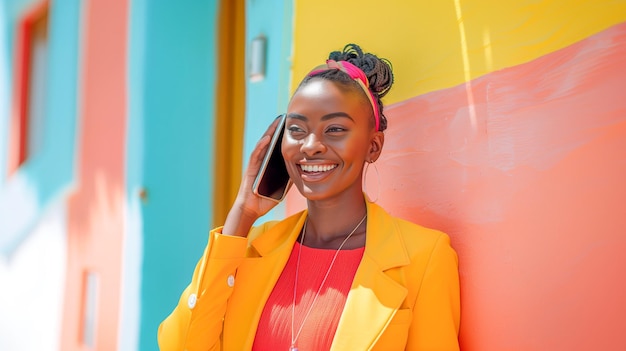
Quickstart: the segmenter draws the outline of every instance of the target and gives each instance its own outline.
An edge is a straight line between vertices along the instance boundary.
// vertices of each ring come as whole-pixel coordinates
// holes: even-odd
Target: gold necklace
[[[296,304],[296,293],[301,252],[306,232],[306,228],[308,220],[308,216],[305,220],[302,236],[298,253],[296,269],[295,275],[291,322],[291,345],[289,349],[291,351],[297,351],[296,342],[311,311],[325,283],[334,264],[339,252],[347,241],[356,231],[361,224],[366,220],[367,213],[351,232],[346,237],[336,251],[324,277],[317,291],[311,304],[308,309],[302,322],[294,338],[294,334],[295,306]]]

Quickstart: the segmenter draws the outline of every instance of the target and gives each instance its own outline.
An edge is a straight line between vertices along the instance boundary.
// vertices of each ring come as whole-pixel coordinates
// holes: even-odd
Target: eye
[[[300,127],[296,125],[291,125],[287,127],[287,132],[288,130],[289,134],[295,137],[300,136],[305,134],[305,131]]]
[[[327,134],[328,133],[335,134],[347,132],[348,130],[347,128],[340,126],[331,126],[326,129]]]

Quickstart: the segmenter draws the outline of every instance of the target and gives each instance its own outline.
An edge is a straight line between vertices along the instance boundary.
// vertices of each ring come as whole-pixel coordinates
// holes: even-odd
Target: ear
[[[368,154],[368,162],[375,162],[379,157],[382,151],[384,143],[384,133],[381,131],[377,131],[372,134],[370,141],[370,146]]]

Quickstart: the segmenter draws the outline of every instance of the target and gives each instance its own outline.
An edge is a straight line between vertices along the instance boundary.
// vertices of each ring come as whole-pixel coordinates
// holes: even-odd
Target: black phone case
[[[253,185],[253,189],[254,193],[262,197],[270,199],[279,202],[283,200],[286,195],[291,183],[281,151],[282,138],[284,133],[285,115],[280,115],[281,120],[278,125],[276,130],[272,137],[267,151]]]

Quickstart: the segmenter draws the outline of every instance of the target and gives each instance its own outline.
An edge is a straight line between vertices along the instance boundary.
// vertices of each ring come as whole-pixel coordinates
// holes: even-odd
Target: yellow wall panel
[[[453,86],[502,68],[524,63],[569,45],[626,20],[626,1],[590,0],[552,0],[548,1],[526,0],[417,0],[413,1],[333,0],[295,1],[294,56],[294,88],[309,69],[323,61],[327,52],[338,49],[348,42],[358,43],[366,50],[390,59],[394,66],[396,84],[386,99],[387,104],[397,102],[423,93]]]

